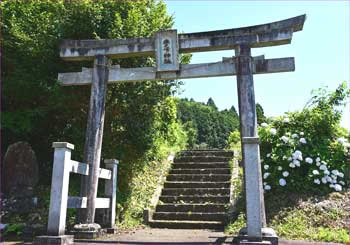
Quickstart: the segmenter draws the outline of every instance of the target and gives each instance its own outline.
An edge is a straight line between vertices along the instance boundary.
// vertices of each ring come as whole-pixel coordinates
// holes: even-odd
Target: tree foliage
[[[212,107],[213,109],[218,110],[217,106],[215,104],[214,100],[210,97],[207,102],[206,105]]]
[[[256,109],[257,123],[260,124],[267,121],[265,120],[267,119],[265,115],[264,116],[264,111],[262,106],[258,103],[256,103]]]
[[[350,93],[344,81],[334,92],[329,92],[324,89],[317,90],[303,110],[299,111],[286,113],[285,116],[269,120],[269,124],[263,123],[259,129],[259,134],[261,141],[261,149],[263,161],[262,168],[266,190],[272,189],[305,191],[326,192],[334,190],[340,191],[345,184],[344,174],[350,145],[348,141],[348,133],[344,129],[340,127],[341,113],[340,107],[344,105]]]
[[[18,141],[28,141],[36,153],[40,163],[41,181],[48,183],[51,175],[52,154],[51,143],[57,141],[67,141],[75,144],[76,148],[73,152],[75,160],[82,159],[90,92],[90,86],[62,87],[57,84],[57,74],[64,72],[81,71],[81,67],[91,67],[93,62],[67,62],[60,59],[58,46],[62,39],[108,39],[138,37],[148,37],[158,30],[171,28],[174,19],[166,13],[166,7],[163,2],[154,0],[126,1],[115,1],[111,0],[101,1],[86,0],[80,1],[47,1],[7,0],[0,4],[2,14],[1,25],[3,37],[3,67],[2,71],[3,85],[1,129],[2,133],[2,148],[6,149],[8,145]],[[158,157],[161,141],[176,145],[179,127],[176,121],[176,105],[170,97],[177,88],[178,81],[158,81],[139,83],[124,83],[108,86],[102,158],[116,158],[121,160],[120,175],[124,175],[120,188],[125,190],[131,178],[147,160]],[[123,67],[136,67],[154,65],[154,59],[149,57],[114,60],[114,64],[119,64]]]
[[[233,130],[238,128],[239,122],[236,111],[233,106],[228,110],[218,111],[218,110],[213,99],[209,98],[207,104],[196,102],[192,99],[191,100],[185,99],[178,99],[177,111],[179,120],[183,123],[189,139],[188,146],[191,148],[219,148],[221,149],[226,148],[229,135]]]

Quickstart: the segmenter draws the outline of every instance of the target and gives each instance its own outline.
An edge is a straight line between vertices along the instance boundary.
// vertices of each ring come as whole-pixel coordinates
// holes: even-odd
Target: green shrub
[[[228,139],[228,148],[233,150],[240,151],[241,151],[241,144],[240,133],[238,129],[237,129],[233,131],[232,131],[229,136]]]
[[[233,234],[238,235],[239,230],[244,227],[246,227],[246,219],[245,214],[241,213],[240,213],[235,221],[231,223],[227,226],[225,228],[225,233],[229,234]]]
[[[319,90],[312,98],[305,108],[299,112],[288,112],[284,116],[270,120],[269,124],[263,122],[259,128],[259,135],[261,142],[261,152],[264,187],[266,191],[278,189],[288,191],[296,190],[301,191],[313,191],[318,192],[341,191],[345,185],[344,174],[345,167],[348,150],[350,146],[346,137],[346,131],[340,127],[341,112],[338,108],[343,105],[345,100],[349,94],[346,83],[342,83],[334,92],[327,92],[324,90]]]
[[[318,232],[317,233],[313,238],[315,239],[313,240],[317,240],[329,242],[349,242],[350,240],[350,236],[348,232],[344,229],[339,229],[335,230],[333,229],[320,227],[320,228],[317,229]]]
[[[16,223],[14,224],[10,224],[5,228],[4,235],[13,234],[18,236],[22,234],[23,232],[24,227],[25,227],[23,223]]]

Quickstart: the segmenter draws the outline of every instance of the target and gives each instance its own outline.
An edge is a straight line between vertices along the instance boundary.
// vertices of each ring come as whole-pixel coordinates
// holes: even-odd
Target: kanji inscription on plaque
[[[156,54],[157,70],[158,72],[167,71],[175,71],[179,70],[178,55],[178,48],[177,31],[175,30],[167,30],[165,31],[157,32],[155,40]]]

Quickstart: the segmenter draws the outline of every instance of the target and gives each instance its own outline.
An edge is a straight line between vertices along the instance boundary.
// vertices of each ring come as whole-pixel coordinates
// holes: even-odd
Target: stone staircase
[[[233,152],[229,151],[184,151],[177,155],[175,158],[170,171],[166,178],[159,200],[154,212],[148,223],[152,227],[158,228],[185,229],[223,229],[225,223],[227,219],[226,211],[230,203],[231,172],[229,168],[228,161],[233,158]]]

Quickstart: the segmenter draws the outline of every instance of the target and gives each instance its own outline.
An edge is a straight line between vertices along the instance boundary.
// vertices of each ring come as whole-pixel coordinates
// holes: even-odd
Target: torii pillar
[[[80,209],[79,216],[80,222],[88,224],[93,224],[95,219],[95,200],[97,196],[98,178],[98,174],[100,165],[104,124],[105,110],[105,103],[109,73],[110,59],[104,55],[96,55],[94,59],[94,67],[92,73],[91,95],[90,96],[89,110],[86,133],[85,134],[84,157],[84,162],[90,165],[88,177],[82,177],[81,191],[81,196],[87,196],[87,210]]]
[[[263,242],[261,239],[268,240],[273,244],[278,244],[278,238],[275,232],[270,228],[266,228],[266,220],[264,200],[259,147],[259,140],[257,130],[257,122],[255,96],[253,77],[253,57],[251,57],[251,48],[247,45],[238,45],[235,50],[237,75],[237,84],[239,108],[240,124],[241,140],[244,170],[244,182],[246,201],[247,226],[240,230],[239,236],[239,240],[244,240],[249,237],[249,241]]]

